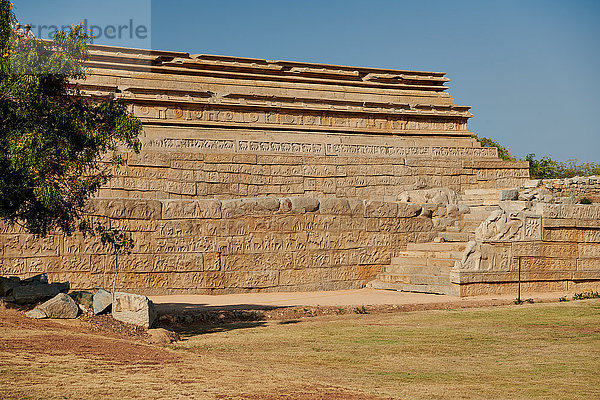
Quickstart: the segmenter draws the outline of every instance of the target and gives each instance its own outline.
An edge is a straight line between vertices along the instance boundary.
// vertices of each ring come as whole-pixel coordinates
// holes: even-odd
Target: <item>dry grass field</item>
[[[352,314],[291,320],[190,327],[182,333],[184,340],[167,348],[147,345],[139,339],[90,332],[89,327],[83,321],[31,321],[15,310],[0,310],[0,399],[298,399],[302,400],[415,399],[599,399],[600,393],[600,299],[563,303],[523,305],[464,310],[424,311],[387,314]]]

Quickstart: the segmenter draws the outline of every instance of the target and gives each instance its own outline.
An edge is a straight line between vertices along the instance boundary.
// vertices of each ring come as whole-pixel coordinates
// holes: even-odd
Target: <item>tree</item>
[[[516,158],[510,154],[509,150],[493,140],[485,137],[480,137],[474,133],[473,137],[480,142],[483,147],[496,147],[498,150],[498,155],[502,160],[509,161],[516,161]]]
[[[88,56],[87,46],[91,38],[80,25],[67,32],[58,32],[53,41],[45,41],[19,35],[13,27],[16,22],[11,3],[6,0],[0,1],[0,218],[11,223],[21,224],[29,232],[43,236],[57,228],[70,235],[77,228],[86,229],[86,225],[81,223],[86,202],[109,178],[111,167],[122,162],[116,151],[120,146],[139,152],[140,144],[138,137],[141,132],[141,122],[129,114],[125,105],[117,100],[91,101],[82,94],[74,82],[84,80],[87,72],[84,63]],[[105,163],[106,154],[112,154]]]

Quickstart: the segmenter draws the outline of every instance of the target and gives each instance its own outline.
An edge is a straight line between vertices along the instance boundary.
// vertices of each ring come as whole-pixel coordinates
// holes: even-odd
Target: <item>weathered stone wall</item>
[[[400,192],[412,189],[448,187],[460,192],[470,188],[506,188],[518,186],[529,177],[527,162],[501,162],[495,148],[481,146],[468,129],[469,107],[455,104],[444,83],[449,81],[442,72],[406,71],[291,62],[95,46],[90,47],[90,77],[77,84],[89,98],[115,98],[128,103],[132,113],[143,121],[142,154],[130,156],[127,167],[100,193],[100,197],[156,199],[226,198],[296,195],[394,201]]]
[[[522,221],[521,228],[515,235],[507,240],[482,240],[475,248],[469,249],[472,253],[452,272],[452,283],[459,286],[460,296],[466,296],[484,294],[517,293],[520,269],[521,292],[545,292],[549,291],[578,292],[591,290],[600,291],[600,206],[588,205],[560,205],[539,203],[531,212],[525,213],[520,217]]]
[[[269,291],[328,290],[357,288],[373,278],[409,242],[423,242],[431,240],[436,232],[431,218],[421,215],[421,206],[406,203],[335,199],[318,199],[307,197],[276,198],[272,197],[225,200],[210,199],[188,200],[163,200],[97,199],[92,202],[90,210],[93,215],[108,217],[112,226],[132,233],[135,244],[132,254],[119,257],[120,272],[117,287],[144,294],[193,293],[228,293],[250,291]],[[28,276],[32,274],[47,272],[51,281],[70,281],[73,289],[88,289],[97,286],[111,287],[114,271],[114,258],[108,255],[97,237],[85,239],[76,235],[70,238],[54,235],[39,240],[3,224],[0,236],[2,251],[0,259],[0,275]]]
[[[483,148],[468,129],[469,107],[457,105],[447,92],[445,73],[438,72],[393,70],[216,56],[98,46],[90,46],[89,76],[85,81],[76,82],[83,96],[93,100],[116,99],[127,103],[131,112],[144,123],[141,154],[125,153],[126,165],[117,171],[90,206],[94,215],[133,235],[136,246],[131,255],[121,257],[120,288],[145,294],[337,289],[359,287],[374,277],[409,242],[427,242],[452,221],[427,208],[421,217],[421,207],[398,202],[400,194],[409,190],[447,187],[459,193],[475,188],[509,188],[519,186],[529,177],[527,162],[506,162],[498,159],[497,148]],[[75,289],[109,285],[113,275],[112,259],[96,239],[66,238],[56,235],[40,240],[3,226],[0,231],[0,274],[25,276],[46,271],[52,280],[69,280]]]
[[[510,187],[520,184],[528,175],[522,164],[498,160],[476,161],[465,159],[444,160],[431,158],[302,156],[206,153],[160,152],[144,151],[140,154],[125,154],[127,166],[116,171],[116,175],[106,187],[100,190],[99,198],[173,199],[217,198],[222,199],[259,196],[303,196],[348,198],[387,201],[396,201],[399,194],[407,190],[418,188],[446,187],[458,192],[475,187]]]
[[[578,201],[585,197],[597,203],[600,203],[600,176],[592,176],[588,177],[579,177],[560,179],[545,180],[541,181],[541,185],[553,193],[554,196],[559,197],[572,197],[574,201]]]

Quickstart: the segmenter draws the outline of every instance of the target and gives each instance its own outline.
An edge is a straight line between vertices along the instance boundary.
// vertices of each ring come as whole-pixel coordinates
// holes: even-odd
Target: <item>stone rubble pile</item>
[[[36,307],[25,313],[28,317],[35,319],[74,319],[82,312],[92,311],[96,315],[110,312],[116,320],[149,329],[156,319],[157,315],[153,302],[145,296],[129,293],[118,292],[112,293],[98,287],[94,293],[87,291],[76,291],[69,293],[70,284],[66,282],[60,283],[49,283],[46,274],[40,274],[24,280],[17,277],[0,277],[0,298],[3,303],[14,303],[21,306],[38,304]]]
[[[600,176],[592,176],[590,177],[579,177],[560,179],[541,180],[537,179],[528,181],[518,190],[516,195],[510,198],[501,198],[501,200],[515,200],[559,204],[573,204],[582,203],[584,199],[596,203],[600,203]]]
[[[57,283],[48,283],[48,278],[46,274],[40,274],[29,278],[21,280],[19,277],[0,277],[0,296],[7,302],[13,302],[20,305],[31,304],[50,299],[60,293],[65,293],[69,291],[71,285],[67,282]]]

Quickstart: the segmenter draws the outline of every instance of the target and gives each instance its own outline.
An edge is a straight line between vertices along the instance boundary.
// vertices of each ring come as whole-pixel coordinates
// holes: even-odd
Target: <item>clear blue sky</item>
[[[17,15],[22,23],[53,24],[78,23],[84,16],[101,25],[126,23],[130,18],[148,26],[150,34],[144,40],[106,41],[102,43],[122,44],[188,52],[390,68],[445,71],[450,79],[450,93],[460,105],[471,105],[474,115],[469,124],[470,131],[498,140],[520,158],[531,152],[563,160],[576,157],[581,161],[600,161],[600,82],[597,76],[600,71],[600,1],[596,0],[452,0],[362,0],[304,0],[300,1],[280,0],[106,0],[102,1],[62,0],[15,0]]]

